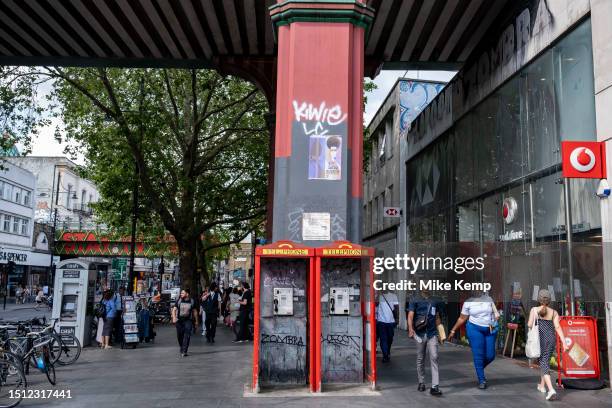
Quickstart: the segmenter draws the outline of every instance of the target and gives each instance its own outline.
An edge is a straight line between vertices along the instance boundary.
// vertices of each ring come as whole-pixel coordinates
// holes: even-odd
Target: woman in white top
[[[537,387],[538,391],[545,393],[548,386],[547,400],[552,400],[556,399],[556,392],[553,387],[549,373],[550,367],[550,359],[554,351],[556,344],[556,334],[560,338],[564,351],[568,351],[569,347],[566,343],[564,335],[559,323],[559,316],[557,312],[548,306],[551,299],[550,291],[543,289],[538,292],[538,301],[541,305],[531,308],[528,322],[528,326],[531,330],[535,324],[539,333],[540,345],[540,353],[539,362],[541,370],[541,380]]]
[[[474,365],[480,389],[487,389],[487,384],[484,369],[488,365],[495,359],[495,348],[497,333],[497,322],[499,315],[492,299],[485,295],[478,298],[468,299],[464,304],[459,318],[449,333],[449,339],[453,337],[458,329],[467,321],[466,327],[467,335],[472,352]]]

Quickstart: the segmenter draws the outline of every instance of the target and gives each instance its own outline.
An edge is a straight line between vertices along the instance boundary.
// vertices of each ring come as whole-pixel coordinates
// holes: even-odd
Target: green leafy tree
[[[102,220],[127,232],[132,212],[132,192],[138,187],[139,197],[138,211],[140,236],[167,231],[176,239],[182,284],[195,290],[199,257],[208,251],[241,240],[264,221],[268,170],[268,133],[263,115],[268,109],[267,101],[254,85],[234,77],[221,75],[212,70],[121,69],[100,68],[44,68],[19,69],[19,75],[52,80],[51,99],[58,102],[67,137],[86,159],[84,174],[98,185],[102,198],[94,208]],[[6,71],[2,79],[6,84],[10,79],[10,72]]]

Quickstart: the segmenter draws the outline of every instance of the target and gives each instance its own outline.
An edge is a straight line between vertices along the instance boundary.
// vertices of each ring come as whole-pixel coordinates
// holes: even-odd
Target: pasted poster
[[[331,218],[330,213],[303,213],[302,220],[302,238],[304,241],[309,240],[314,240],[319,241],[330,240],[330,232]]]
[[[316,135],[311,135],[309,139],[309,157],[308,180],[341,180],[342,173],[341,168],[342,137],[337,135],[324,136]]]

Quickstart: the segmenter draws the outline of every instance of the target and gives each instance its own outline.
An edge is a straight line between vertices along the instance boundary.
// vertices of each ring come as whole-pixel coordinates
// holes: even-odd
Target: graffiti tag
[[[311,103],[304,102],[300,103],[294,100],[293,105],[295,115],[295,119],[299,122],[303,120],[320,122],[332,126],[338,125],[344,122],[347,118],[347,114],[342,112],[342,108],[338,105],[327,107],[325,102],[321,102],[319,106],[314,105]]]
[[[354,347],[360,350],[361,348],[360,342],[361,338],[360,336],[356,336],[341,334],[329,334],[325,337],[321,336],[321,343],[324,343],[335,346]]]
[[[261,344],[283,344],[296,346],[301,347],[305,346],[302,336],[270,334],[270,335],[262,333],[261,338]]]

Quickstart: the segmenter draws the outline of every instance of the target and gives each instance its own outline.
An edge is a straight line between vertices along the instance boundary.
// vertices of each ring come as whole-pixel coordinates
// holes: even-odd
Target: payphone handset
[[[284,316],[293,315],[293,288],[274,288],[274,315],[282,315]]]
[[[350,301],[349,297],[350,293],[350,287],[330,287],[329,306],[329,315],[350,315]]]

